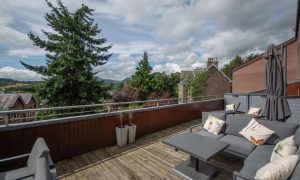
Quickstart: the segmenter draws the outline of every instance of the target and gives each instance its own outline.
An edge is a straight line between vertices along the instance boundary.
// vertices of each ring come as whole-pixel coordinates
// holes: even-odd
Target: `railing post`
[[[158,108],[159,106],[159,102],[157,100],[156,105]]]
[[[7,114],[5,114],[4,119],[6,128],[7,127],[9,126],[9,119]]]
[[[109,114],[111,111],[111,110],[110,106],[107,106],[108,112]]]

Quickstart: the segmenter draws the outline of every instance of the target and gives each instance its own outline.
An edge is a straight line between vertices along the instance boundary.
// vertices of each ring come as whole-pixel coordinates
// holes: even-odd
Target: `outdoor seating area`
[[[189,133],[178,135],[165,140],[164,143],[176,149],[184,152],[190,155],[190,159],[182,163],[175,167],[175,171],[184,177],[194,179],[210,179],[215,177],[217,173],[214,168],[205,164],[213,157],[224,153],[244,159],[244,163],[240,170],[233,172],[233,179],[245,180],[250,179],[256,179],[256,173],[263,167],[269,163],[271,158],[279,145],[287,139],[292,137],[295,142],[295,147],[299,147],[300,141],[300,123],[298,115],[300,102],[300,97],[291,97],[287,98],[287,102],[291,105],[291,113],[293,116],[287,118],[286,122],[272,121],[267,121],[261,112],[256,115],[249,114],[252,108],[260,108],[260,111],[263,111],[266,103],[266,95],[262,94],[226,94],[224,97],[224,108],[226,109],[227,105],[238,105],[240,109],[237,113],[227,113],[226,110],[220,111],[202,112],[202,123],[197,125],[191,126]],[[244,136],[242,132],[246,129],[254,129],[259,126],[262,126],[272,130],[272,133],[268,138],[259,140],[251,136],[251,141]],[[292,180],[300,179],[300,164],[298,159],[296,164],[288,177]],[[226,123],[220,127],[219,133],[212,132],[210,128],[204,127],[210,124],[213,130],[214,117]],[[290,154],[300,155],[299,149]]]
[[[21,179],[44,180],[56,180],[57,176],[55,168],[49,153],[49,149],[44,139],[42,138],[38,138],[35,142],[30,153],[28,154],[21,155],[1,160],[0,163],[2,163],[6,161],[13,161],[17,160],[21,158],[28,157],[27,162],[27,166],[13,170],[8,171],[0,173],[0,179],[3,180]]]

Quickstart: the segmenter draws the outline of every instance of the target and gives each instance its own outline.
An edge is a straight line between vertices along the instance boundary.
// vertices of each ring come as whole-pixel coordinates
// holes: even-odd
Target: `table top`
[[[225,149],[225,148],[229,146],[229,144],[215,140],[211,138],[199,135],[192,133],[189,132],[171,137],[165,140],[162,142],[177,149],[189,154],[194,157],[202,161],[206,162],[214,156]]]

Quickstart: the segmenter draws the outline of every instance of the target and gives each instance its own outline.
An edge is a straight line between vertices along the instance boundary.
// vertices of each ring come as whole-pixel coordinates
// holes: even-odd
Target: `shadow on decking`
[[[107,147],[93,151],[68,159],[58,162],[55,164],[58,174],[61,179],[184,179],[172,171],[172,168],[189,158],[189,156],[182,152],[176,152],[171,148],[160,142],[164,139],[170,136],[187,131],[189,127],[200,122],[198,121],[192,121],[185,123],[144,136],[140,138],[134,143],[119,148],[117,145]],[[232,179],[232,174],[233,170],[239,170],[244,162],[241,159],[227,155],[219,155],[212,159],[209,163],[215,166],[221,172],[215,179]]]

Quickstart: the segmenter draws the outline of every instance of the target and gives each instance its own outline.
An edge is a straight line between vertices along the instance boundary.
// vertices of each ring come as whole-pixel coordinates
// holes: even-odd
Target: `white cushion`
[[[281,158],[267,164],[260,169],[256,172],[255,179],[262,180],[286,180],[292,173],[294,169],[297,164],[298,160],[298,155],[288,155],[288,156]]]
[[[209,132],[215,135],[218,135],[220,132],[222,128],[225,123],[226,122],[213,116],[209,114],[207,119],[203,127],[205,129]]]
[[[271,162],[286,156],[295,154],[297,150],[297,146],[295,140],[294,135],[283,140],[278,142],[274,148],[272,153],[270,161],[272,161]]]
[[[274,134],[274,131],[271,130],[257,122],[253,117],[252,119],[245,128],[242,129],[239,133],[247,139],[253,144],[255,145],[259,145],[264,144],[267,140],[268,139]]]
[[[225,111],[234,111],[235,109],[235,105],[233,104],[228,104],[227,106],[226,104]]]
[[[248,113],[246,113],[250,115],[254,115],[258,116],[260,112],[261,109],[260,108],[250,107]]]

